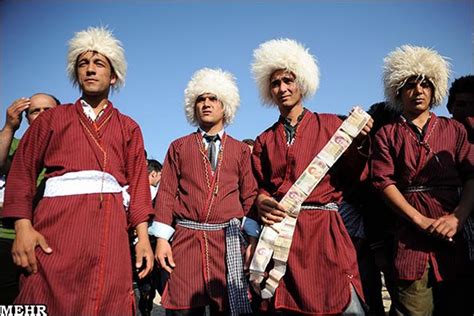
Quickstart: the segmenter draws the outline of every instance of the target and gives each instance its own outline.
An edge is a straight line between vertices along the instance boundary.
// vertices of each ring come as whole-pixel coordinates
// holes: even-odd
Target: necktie
[[[212,170],[215,171],[217,162],[216,156],[217,154],[216,146],[215,142],[219,139],[219,135],[218,134],[214,135],[209,135],[205,134],[204,137],[208,143],[207,154],[208,154],[209,162],[210,160]]]

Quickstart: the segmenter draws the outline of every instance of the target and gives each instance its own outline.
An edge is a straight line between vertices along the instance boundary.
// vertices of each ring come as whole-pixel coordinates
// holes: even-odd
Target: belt
[[[462,187],[454,186],[426,186],[420,185],[418,186],[409,186],[403,190],[403,194],[404,193],[425,192],[437,190],[455,190],[459,191],[461,188]]]
[[[323,210],[334,211],[338,211],[339,206],[335,203],[330,203],[323,205],[317,204],[305,203],[301,205],[301,210],[320,210],[325,211]]]
[[[86,171],[71,172],[64,174],[64,175],[50,178],[46,181],[46,185],[43,197],[51,197],[75,195],[99,193],[122,193],[123,199],[123,203],[126,209],[128,209],[130,198],[130,196],[127,191],[128,186],[122,187],[115,178],[115,177],[108,173],[95,170],[84,170]]]
[[[184,219],[176,220],[176,225],[190,229],[208,231],[217,231],[225,228],[226,248],[227,282],[230,309],[231,311],[231,315],[248,314],[252,314],[252,311],[248,297],[248,282],[244,275],[243,267],[243,263],[241,251],[241,241],[240,222],[237,218],[233,218],[229,222],[214,224],[196,222]]]

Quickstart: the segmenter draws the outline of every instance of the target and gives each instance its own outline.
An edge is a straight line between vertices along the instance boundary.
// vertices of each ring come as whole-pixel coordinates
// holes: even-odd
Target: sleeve
[[[144,146],[143,139],[140,128],[136,125],[132,130],[132,134],[127,147],[126,160],[126,175],[129,186],[130,201],[129,212],[129,222],[132,227],[136,227],[138,224],[149,221],[153,213],[150,194],[146,163],[144,153]]]
[[[269,182],[270,175],[265,175],[264,166],[269,166],[271,165],[265,162],[264,151],[261,136],[259,136],[256,140],[251,157],[252,166],[253,174],[258,186],[258,194],[263,194],[271,197],[270,191],[270,187]]]
[[[253,175],[250,156],[250,152],[249,148],[245,145],[242,155],[240,167],[239,182],[240,195],[240,199],[244,212],[246,216],[243,221],[242,226],[244,230],[248,235],[256,237],[259,235],[260,230],[260,226],[257,222],[258,215],[256,209],[254,205],[255,199],[257,195],[257,183]]]
[[[53,123],[52,114],[48,111],[37,118],[27,130],[21,140],[15,153],[11,168],[6,183],[6,188],[4,206],[1,216],[5,218],[29,219],[33,222],[33,203],[36,192],[36,183],[38,175],[43,168],[43,161],[48,145],[53,134],[52,123]]]
[[[148,222],[153,215],[153,211],[151,205],[150,185],[148,181],[148,174],[144,155],[145,147],[143,143],[143,138],[140,128],[137,124],[132,130],[132,134],[127,147],[126,160],[125,159],[127,180],[129,184],[130,201],[129,214],[129,221],[133,228],[134,227],[143,222]]]
[[[395,165],[393,157],[390,153],[389,138],[387,134],[387,130],[383,128],[377,132],[374,138],[374,147],[372,156],[371,161],[371,177],[372,183],[374,187],[377,191],[381,192],[387,187],[392,184],[396,184],[395,175]]]
[[[456,154],[455,158],[457,167],[460,175],[463,182],[469,179],[474,178],[474,145],[470,143],[467,136],[467,132],[465,128],[459,124],[457,127],[456,148]]]
[[[157,194],[155,206],[154,210],[155,214],[155,221],[154,225],[157,227],[155,236],[166,239],[170,238],[174,232],[173,225],[173,209],[178,190],[179,178],[179,159],[177,147],[177,143],[175,142],[170,145],[163,166],[159,190]]]

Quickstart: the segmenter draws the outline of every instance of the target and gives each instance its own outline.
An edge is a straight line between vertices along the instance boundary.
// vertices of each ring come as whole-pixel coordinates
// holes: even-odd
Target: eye
[[[209,99],[211,101],[217,101],[217,97],[215,96],[210,96]]]
[[[283,82],[288,85],[294,82],[294,80],[292,78],[286,77],[284,79],[283,77]]]
[[[277,87],[280,85],[280,80],[275,80],[270,83],[270,84],[272,88]]]

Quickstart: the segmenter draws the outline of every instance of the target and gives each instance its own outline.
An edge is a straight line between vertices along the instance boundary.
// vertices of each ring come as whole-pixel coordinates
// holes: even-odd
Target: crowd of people
[[[69,43],[67,71],[72,83],[80,88],[81,96],[74,104],[62,104],[52,94],[40,93],[14,101],[7,111],[5,126],[0,132],[0,171],[6,178],[0,235],[0,305],[43,304],[50,315],[150,315],[157,290],[167,315],[385,315],[381,294],[381,272],[392,301],[390,315],[474,315],[474,265],[474,75],[457,78],[449,89],[450,64],[436,50],[405,44],[384,57],[383,80],[386,100],[370,107],[368,119],[334,165],[321,162],[320,180],[299,203],[287,258],[271,262],[272,272],[260,275],[269,284],[274,279],[271,295],[264,294],[263,283],[249,282],[257,243],[268,235],[262,233],[262,227],[274,228],[293,213],[280,201],[296,185],[307,168],[351,117],[309,111],[304,102],[318,91],[320,77],[316,59],[302,43],[288,38],[266,41],[255,49],[251,67],[262,102],[278,110],[279,119],[255,139],[237,140],[225,131],[233,121],[241,101],[235,77],[227,70],[203,68],[195,72],[184,91],[184,112],[194,131],[171,142],[163,164],[147,157],[140,128],[134,120],[120,112],[109,99],[110,92],[124,86],[127,64],[121,42],[106,28],[92,27],[76,33]],[[447,107],[453,119],[437,116],[431,109],[442,104],[449,92]],[[14,137],[24,114],[30,125],[20,141]],[[276,241],[270,250],[282,258]]]

